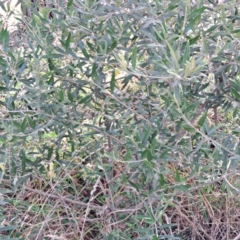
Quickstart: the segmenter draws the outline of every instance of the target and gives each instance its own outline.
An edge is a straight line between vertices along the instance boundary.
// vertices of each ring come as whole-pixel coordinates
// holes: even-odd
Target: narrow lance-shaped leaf
[[[161,24],[162,28],[162,33],[164,37],[165,40],[167,38],[167,34],[166,25],[164,19],[163,19]]]
[[[67,3],[67,7],[68,11],[72,6],[73,4],[73,0],[69,0],[68,5]]]
[[[84,56],[88,59],[89,59],[89,55],[87,51],[86,50],[85,46],[84,45],[81,41],[77,41],[77,44],[78,46],[81,50]]]
[[[9,33],[6,28],[5,30],[4,28],[3,32],[3,36],[2,34],[3,40],[4,50],[5,54],[8,50],[9,42]]]
[[[53,146],[52,146],[48,148],[48,155],[47,159],[50,160],[52,156],[53,152]]]
[[[175,53],[175,52],[170,44],[166,41],[167,44],[172,58],[174,62],[174,64],[176,68],[176,70],[179,70],[179,65],[177,57]]]
[[[152,238],[152,240],[158,240],[159,239],[155,234]]]
[[[21,227],[16,225],[10,225],[12,226],[8,226],[0,227],[0,232],[3,232],[10,231]],[[13,238],[6,238],[8,237],[4,238],[4,237],[0,239],[5,240],[3,239],[7,240],[12,240]],[[20,239],[18,238],[14,238],[15,240]]]
[[[142,144],[145,146],[147,142],[151,132],[151,128],[150,125],[145,133],[144,137],[142,141]]]
[[[74,99],[72,94],[71,91],[68,91],[67,93],[68,99],[71,101],[69,102],[73,102]]]
[[[92,67],[92,77],[95,81],[97,78],[97,66],[95,62]]]
[[[24,149],[22,149],[20,153],[21,157],[22,172],[24,174],[26,171],[26,159],[27,161]]]
[[[71,39],[71,33],[69,33],[67,38],[66,41],[65,46],[67,53],[69,51]]]
[[[192,12],[191,13],[188,18],[189,22],[190,21],[197,18],[201,16],[201,15],[204,11],[206,8],[207,7],[204,7],[196,9]]]
[[[179,173],[178,169],[176,169],[176,180],[177,182],[181,182],[180,174]]]
[[[154,32],[157,42],[160,43],[162,42],[162,37],[157,30],[157,29],[154,28]]]
[[[189,40],[188,40],[185,47],[183,58],[183,64],[187,63],[185,62],[188,61],[190,57],[190,53]]]
[[[198,126],[201,127],[202,127],[204,123],[207,116],[207,112],[205,112],[198,121]]]
[[[85,105],[89,100],[90,102],[91,97],[92,99],[92,94],[90,94],[80,100],[79,103],[80,104],[84,103]]]
[[[29,122],[30,127],[34,129],[36,126],[35,120],[34,122],[33,119],[29,116],[27,116],[28,124]]]
[[[21,124],[21,131],[24,133],[26,129],[27,118],[25,116]]]
[[[23,185],[32,174],[33,173],[29,173],[27,174],[22,177],[18,179],[14,185],[14,191],[16,191],[19,186]]]
[[[195,67],[195,60],[193,57],[189,63],[188,61],[185,67],[185,77],[188,77],[193,71]]]
[[[136,44],[133,50],[131,58],[132,62],[132,66],[135,71],[136,66],[136,62],[137,52],[137,47]]]
[[[236,97],[236,100],[240,101],[240,95],[235,89],[231,88],[231,92],[234,97],[235,99]]]
[[[114,40],[111,45],[109,49],[109,53],[110,52],[115,48],[116,48],[118,42],[115,40]]]
[[[111,79],[110,83],[110,87],[111,93],[113,93],[115,88],[116,81],[115,74],[115,70],[114,72],[113,70]]]
[[[160,174],[159,177],[159,182],[161,186],[163,186],[167,183],[166,182],[164,178],[163,174]]]
[[[176,101],[180,104],[181,104],[181,98],[180,94],[181,96],[180,92],[180,88],[177,84],[175,87],[174,85],[174,96]]]

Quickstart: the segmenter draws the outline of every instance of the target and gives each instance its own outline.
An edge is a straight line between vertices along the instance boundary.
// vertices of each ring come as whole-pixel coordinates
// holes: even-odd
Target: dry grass
[[[107,180],[103,177],[96,179],[90,184],[82,179],[73,176],[65,175],[61,180],[55,181],[50,181],[40,178],[29,181],[22,189],[15,194],[3,194],[4,201],[8,202],[5,206],[4,213],[4,219],[1,224],[2,226],[15,225],[20,226],[16,230],[12,231],[12,235],[19,236],[24,239],[62,239],[66,240],[89,239],[103,239],[103,236],[115,231],[120,232],[120,235],[126,239],[138,239],[140,236],[139,232],[135,232],[131,223],[138,224],[139,229],[148,226],[144,220],[137,220],[136,216],[147,214],[144,203],[140,201],[137,205],[133,205],[134,201],[131,202],[127,195],[129,191],[135,192],[127,187],[123,187],[115,192],[108,187]],[[157,209],[165,202],[161,199],[157,199],[150,196],[144,198],[149,204],[155,218],[155,223],[158,227],[165,226],[158,234],[163,236],[166,235],[183,239],[190,239],[195,240],[200,239],[209,240],[238,239],[240,232],[240,207],[238,201],[238,195],[232,194],[224,181],[220,183],[215,182],[204,187],[199,186],[190,188],[188,193],[180,191],[171,194],[173,199],[164,206],[166,206],[159,218]],[[0,236],[9,236],[10,231],[5,231]],[[10,186],[5,182],[5,188],[9,190]],[[192,181],[191,186],[196,186],[196,182]],[[136,191],[134,196],[139,197],[139,195]],[[234,177],[229,177],[232,181],[234,181]]]

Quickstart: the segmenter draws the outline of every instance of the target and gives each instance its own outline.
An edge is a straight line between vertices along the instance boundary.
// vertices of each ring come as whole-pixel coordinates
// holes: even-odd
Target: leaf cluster
[[[179,193],[191,196],[195,193],[193,187],[201,188],[201,184],[238,170],[240,157],[239,132],[240,83],[239,74],[239,6],[232,1],[222,4],[214,4],[210,1],[135,1],[105,1],[79,0],[64,2],[60,0],[54,4],[49,2],[46,6],[33,6],[31,14],[20,18],[19,39],[11,43],[11,33],[2,25],[0,31],[0,91],[1,118],[0,151],[0,181],[11,181],[12,191],[16,193],[23,189],[25,182],[37,176],[61,186],[63,175],[69,180],[72,169],[78,169],[77,180],[88,189],[88,201],[110,209],[109,222],[100,224],[88,229],[101,229],[98,239],[120,239],[124,235],[127,239],[135,236],[138,239],[181,239],[181,234],[176,226],[177,222],[170,223],[164,219],[165,211],[175,206]],[[205,193],[211,192],[214,187],[223,192],[238,194],[238,180],[229,185],[228,180],[222,182],[220,187],[213,181],[210,187],[206,186]],[[0,232],[11,232],[12,238],[17,231],[15,225],[5,229],[0,228]],[[93,234],[94,230],[84,231],[87,225],[83,222],[81,237]],[[85,218],[95,216],[86,209]],[[203,230],[199,229],[195,234],[203,234]],[[12,198],[12,192],[5,197]],[[109,226],[106,231],[104,224]]]

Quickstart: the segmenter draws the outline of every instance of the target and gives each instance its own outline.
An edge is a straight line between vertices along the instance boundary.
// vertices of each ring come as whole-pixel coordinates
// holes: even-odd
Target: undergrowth
[[[117,239],[210,239],[240,239],[239,178],[239,162],[240,157],[239,132],[240,83],[239,78],[239,5],[233,1],[224,2],[204,1],[136,1],[60,0],[43,4],[20,1],[15,9],[6,3],[0,5],[3,11],[0,36],[0,91],[1,118],[0,127],[0,239],[54,239],[58,240]],[[17,22],[13,27],[9,20],[14,15]]]

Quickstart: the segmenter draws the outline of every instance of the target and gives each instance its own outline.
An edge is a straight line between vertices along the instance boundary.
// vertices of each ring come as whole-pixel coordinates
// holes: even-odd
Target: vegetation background
[[[91,239],[217,239],[240,239],[239,175],[240,145],[239,109],[240,103],[240,84],[239,75],[240,49],[239,45],[240,27],[239,3],[235,1],[173,0],[116,0],[22,1],[0,1],[1,14],[0,35],[0,118],[0,239],[86,240]]]

